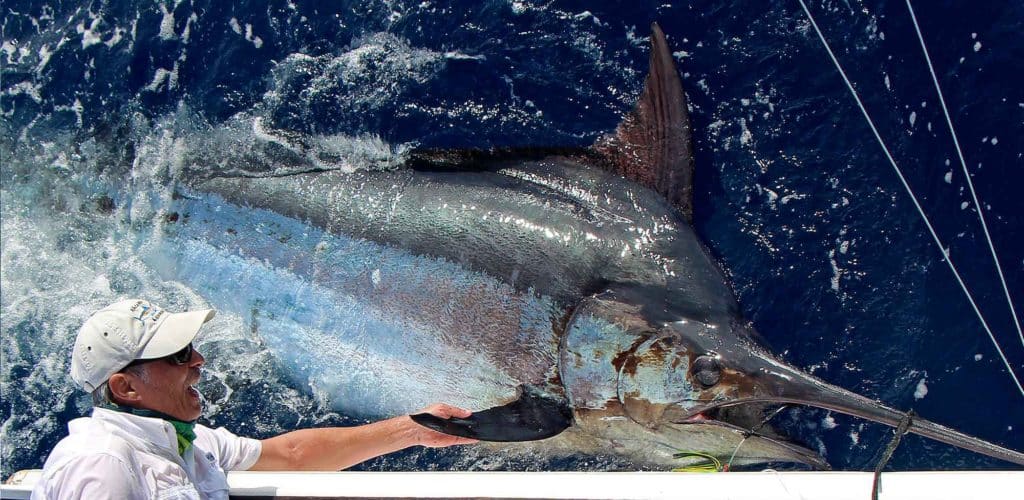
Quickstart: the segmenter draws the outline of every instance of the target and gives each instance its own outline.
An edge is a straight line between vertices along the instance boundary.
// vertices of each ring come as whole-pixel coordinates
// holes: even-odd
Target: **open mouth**
[[[197,398],[201,397],[200,393],[196,387],[199,382],[201,378],[201,372],[197,369],[193,369],[191,373],[192,379],[188,384],[187,391],[190,395]]]
[[[728,406],[714,406],[708,407],[697,413],[689,415],[674,422],[680,424],[724,424],[749,433],[762,433],[770,435],[775,435],[767,425],[786,405],[781,403],[774,405],[762,402],[748,404]]]
[[[201,394],[196,387],[199,382],[199,377],[195,377],[195,378],[187,387],[186,392],[191,396],[198,399],[201,398]]]

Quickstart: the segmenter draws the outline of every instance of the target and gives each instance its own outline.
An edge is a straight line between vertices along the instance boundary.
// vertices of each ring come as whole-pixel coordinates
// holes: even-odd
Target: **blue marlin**
[[[314,169],[290,175],[205,176],[187,181],[168,209],[181,216],[166,219],[158,242],[141,250],[163,272],[203,293],[215,306],[251,318],[253,328],[299,380],[339,410],[368,419],[409,412],[441,400],[477,411],[472,418],[454,422],[420,421],[443,431],[550,453],[617,454],[642,467],[670,467],[701,459],[674,457],[679,451],[699,451],[735,465],[793,461],[817,468],[829,467],[819,454],[781,438],[763,423],[767,406],[797,404],[825,408],[893,426],[905,421],[905,413],[818,379],[775,358],[760,345],[753,325],[743,318],[726,277],[692,227],[694,162],[686,97],[664,35],[655,24],[651,38],[650,71],[637,104],[616,129],[586,149],[412,150],[400,167],[346,171]],[[1024,455],[917,417],[909,421],[910,432],[1022,465]]]

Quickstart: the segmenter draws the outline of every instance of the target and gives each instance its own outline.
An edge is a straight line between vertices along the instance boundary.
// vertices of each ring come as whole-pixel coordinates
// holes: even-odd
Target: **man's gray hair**
[[[94,407],[100,407],[109,406],[112,404],[118,404],[114,399],[109,387],[109,382],[105,381],[92,392],[91,394]],[[123,372],[129,372],[138,377],[145,383],[150,383],[149,376],[146,365],[141,364],[127,367],[121,370]]]
[[[104,382],[91,393],[93,405],[95,407],[105,407],[110,405],[114,401],[111,401],[111,396],[108,382]]]

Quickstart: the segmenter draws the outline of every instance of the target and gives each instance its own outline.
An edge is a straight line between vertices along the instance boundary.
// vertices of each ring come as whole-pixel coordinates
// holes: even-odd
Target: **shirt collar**
[[[140,440],[178,456],[177,432],[170,423],[159,418],[145,417],[97,407],[93,410],[92,417],[102,423],[113,433],[132,442]]]

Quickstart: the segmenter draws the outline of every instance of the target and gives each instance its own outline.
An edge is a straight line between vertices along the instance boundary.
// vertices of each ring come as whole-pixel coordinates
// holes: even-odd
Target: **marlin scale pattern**
[[[445,432],[547,453],[618,454],[643,467],[671,467],[687,462],[672,456],[681,449],[704,452],[737,465],[789,461],[827,469],[825,459],[760,427],[766,406],[795,403],[821,407],[897,427],[904,416],[901,412],[811,376],[776,359],[759,345],[752,324],[743,318],[725,276],[692,228],[694,164],[687,105],[673,58],[661,29],[654,25],[650,72],[638,103],[613,133],[599,139],[592,148],[471,151],[417,150],[400,169],[310,172],[284,176],[198,177],[187,180],[171,209],[184,216],[163,224],[163,236],[142,251],[163,273],[202,292],[215,306],[252,318],[254,327],[297,377],[321,390],[343,412],[372,418],[411,412],[431,402],[444,401],[476,411],[468,420],[442,421],[419,415],[419,422]],[[1024,455],[916,417],[909,431],[1022,465]]]

